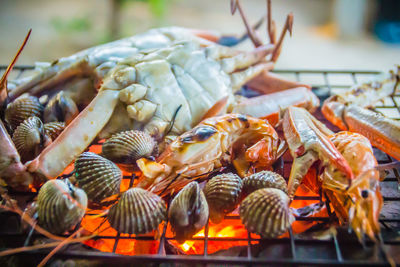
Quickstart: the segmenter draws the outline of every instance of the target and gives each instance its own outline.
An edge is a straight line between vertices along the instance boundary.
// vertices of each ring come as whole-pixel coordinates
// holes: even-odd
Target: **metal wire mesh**
[[[204,237],[195,237],[189,240],[203,242],[203,250],[196,255],[170,255],[165,253],[164,245],[175,238],[167,235],[167,223],[163,228],[155,254],[129,256],[95,251],[67,249],[59,252],[56,256],[60,258],[78,258],[96,260],[102,260],[102,262],[130,263],[134,262],[161,263],[167,262],[172,263],[221,264],[255,265],[276,264],[317,265],[350,264],[365,265],[388,264],[387,257],[379,247],[367,241],[363,248],[354,237],[342,239],[339,235],[333,235],[323,240],[303,238],[293,234],[291,229],[287,238],[261,239],[249,233],[246,238],[222,237],[209,237],[209,224],[205,225]],[[301,82],[311,84],[317,95],[322,98],[326,97],[379,74],[375,71],[284,70],[275,70],[275,72]],[[400,194],[398,188],[400,177],[398,170],[392,169],[381,184],[384,201],[384,210],[389,209],[387,213],[383,212],[380,221],[382,228],[383,245],[388,254],[393,256],[400,251],[400,242],[393,236],[400,228],[400,212],[399,208]],[[375,110],[395,119],[400,120],[400,95],[393,95],[376,106]],[[210,242],[236,242],[245,241],[247,245],[241,247],[240,253],[224,253],[210,254],[208,250]],[[117,251],[120,240],[128,239],[154,241],[156,237],[149,235],[141,235],[135,236],[118,234],[113,236],[105,235],[97,238],[114,240],[113,252]],[[314,217],[297,217],[296,221],[314,221],[319,223],[336,221],[336,217],[327,202],[328,216]],[[374,150],[379,163],[386,163],[394,161],[391,157],[380,151]],[[13,78],[18,78],[33,68],[29,66],[20,66],[15,68]],[[304,196],[296,195],[294,201],[313,200],[317,202],[325,199],[321,195],[313,196]],[[21,233],[6,233],[0,233],[0,239],[24,238]],[[284,176],[287,180],[290,171],[291,160],[284,160]],[[41,250],[23,254],[38,257],[44,256],[49,251]],[[240,220],[238,215],[227,215],[225,220]],[[315,115],[322,121],[332,127],[319,112]],[[123,176],[132,184],[135,177]],[[32,193],[19,193],[23,195],[33,197]],[[39,235],[33,234],[33,239]],[[4,65],[0,70],[5,70]]]

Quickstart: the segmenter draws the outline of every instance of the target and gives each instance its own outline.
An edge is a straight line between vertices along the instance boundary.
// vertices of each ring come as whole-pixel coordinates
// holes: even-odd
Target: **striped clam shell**
[[[86,193],[90,201],[97,203],[99,203],[103,200],[111,196],[120,192],[120,185],[122,178],[122,172],[114,163],[92,152],[83,152],[75,162],[75,176],[78,184]]]
[[[122,233],[135,234],[143,234],[155,230],[162,221],[166,220],[167,214],[165,203],[159,196],[146,190],[139,188],[132,188],[123,193],[118,202],[111,207],[107,216],[107,218],[112,228]]]
[[[199,185],[195,180],[185,186],[174,198],[171,202],[169,208],[168,217],[173,230],[176,234],[176,240],[181,243],[190,238],[197,232],[204,227],[208,220],[209,212],[207,201]]]
[[[273,188],[264,188],[253,192],[242,201],[239,211],[241,219],[247,230],[268,238],[273,238],[279,236],[288,231],[289,228],[294,221],[294,217],[289,208],[289,204],[290,200],[287,194],[281,190]]]
[[[42,122],[39,118],[34,116],[27,119],[20,124],[14,131],[12,139],[21,157],[22,162],[27,162],[25,161],[31,160],[39,154],[43,148],[47,139],[46,138]]]
[[[65,122],[50,122],[44,124],[44,128],[46,135],[50,137],[53,142],[61,133],[64,129],[66,125]]]
[[[157,150],[157,143],[148,133],[141,131],[136,130],[127,131],[118,133],[114,135],[103,143],[102,148],[102,155],[112,161],[118,163],[133,163],[137,160],[144,157],[149,157],[153,155]]]
[[[241,179],[238,175],[231,173],[221,174],[214,177],[208,182],[204,188],[204,193],[208,203],[209,207],[210,218],[213,223],[217,223],[221,222],[225,215],[234,210],[239,202],[243,184]]]
[[[66,181],[60,180],[48,180],[39,191],[37,201],[38,221],[39,225],[43,227],[52,233],[57,234],[61,234],[69,230],[77,224],[78,224],[83,217],[85,213],[87,205],[87,197],[84,191],[78,188],[75,188],[67,179]]]
[[[17,99],[8,105],[5,111],[5,120],[11,128],[13,132],[22,122],[30,117],[35,116],[41,118],[43,113],[44,108],[42,104],[40,103],[38,98],[34,96],[30,96],[26,97],[22,97]]]
[[[243,181],[243,191],[246,195],[251,193],[259,189],[264,188],[274,188],[279,189],[286,193],[287,193],[287,185],[285,180],[282,176],[277,173],[270,171],[260,171],[262,172],[255,173],[244,178]]]

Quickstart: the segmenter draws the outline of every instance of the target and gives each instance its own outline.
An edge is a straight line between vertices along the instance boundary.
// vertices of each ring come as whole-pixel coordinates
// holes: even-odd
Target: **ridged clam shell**
[[[157,149],[157,144],[153,138],[147,133],[142,131],[132,130],[115,134],[110,138],[103,143],[102,148],[102,155],[112,161],[118,163],[133,163],[140,158],[152,156]]]
[[[285,180],[282,176],[277,173],[270,171],[260,171],[262,172],[255,173],[251,175],[244,178],[243,181],[243,191],[245,194],[249,194],[259,189],[264,188],[274,188],[279,189],[286,193],[287,193],[287,185]]]
[[[156,229],[161,222],[166,219],[167,215],[165,203],[159,196],[146,190],[139,188],[132,188],[123,193],[118,202],[111,207],[108,214],[107,219],[112,227],[119,232],[131,234],[141,234],[150,232]]]
[[[44,128],[46,135],[50,137],[53,142],[61,133],[65,128],[66,125],[65,122],[50,122],[44,124]]]
[[[239,202],[243,184],[241,179],[238,175],[231,173],[221,174],[214,177],[208,182],[204,188],[204,193],[208,203],[209,207],[210,218],[213,223],[217,223],[221,222],[225,215],[234,210],[238,203]]]
[[[63,90],[56,95],[51,98],[44,109],[43,118],[44,122],[49,123],[47,122],[63,121],[67,122],[67,124],[73,120],[79,113],[79,111],[75,103],[69,96],[65,95]]]
[[[208,220],[209,212],[207,201],[199,185],[195,180],[185,186],[174,198],[170,203],[168,216],[173,230],[176,234],[176,240],[181,243],[190,238],[197,232],[204,227]]]
[[[43,113],[44,107],[40,103],[38,98],[34,96],[29,96],[27,97],[19,98],[14,101],[8,105],[5,111],[5,120],[10,126],[13,131],[18,126],[25,120],[30,117],[35,116],[41,118]]]
[[[23,162],[31,160],[39,154],[43,148],[46,140],[43,125],[41,121],[38,117],[30,117],[21,123],[14,131],[12,139],[16,147],[16,148],[20,155]]]
[[[83,152],[75,162],[75,176],[78,184],[86,193],[90,201],[97,203],[100,203],[102,200],[120,192],[120,185],[122,178],[122,172],[113,162],[94,153],[90,152]]]
[[[87,196],[83,190],[75,187],[67,181],[57,180],[48,180],[39,191],[37,203],[38,213],[38,224],[52,233],[57,234],[61,234],[75,226],[81,220],[85,213],[87,205]]]
[[[239,210],[241,219],[247,230],[260,235],[264,237],[271,238],[279,236],[286,232],[294,221],[294,217],[289,208],[289,204],[290,200],[287,194],[281,190],[273,188],[263,188],[265,189],[260,189],[252,193],[244,199],[240,206]]]

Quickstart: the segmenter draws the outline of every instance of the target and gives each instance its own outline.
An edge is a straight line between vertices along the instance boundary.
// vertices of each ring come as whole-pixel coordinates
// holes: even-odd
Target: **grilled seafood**
[[[235,174],[231,173],[227,173],[218,175],[209,180],[204,188],[204,193],[207,200],[210,211],[210,218],[213,223],[220,223],[226,215],[234,210],[238,204],[240,200],[243,184],[242,179]]]
[[[276,45],[262,45],[258,42],[254,42],[257,47],[253,52],[243,52],[221,46],[209,40],[219,39],[207,32],[173,27],[153,30],[141,35],[84,51],[68,58],[61,59],[46,66],[40,74],[25,81],[9,93],[9,99],[14,99],[22,93],[29,91],[32,95],[55,94],[62,83],[69,81],[73,84],[64,91],[64,95],[71,98],[78,107],[87,106],[42,153],[25,167],[28,172],[22,175],[53,178],[60,174],[97,136],[103,138],[115,132],[143,128],[156,137],[161,138],[168,133],[173,138],[197,124],[211,107],[224,112],[231,110],[235,103],[233,93],[242,85],[261,72],[273,68],[273,62],[277,59],[285,32],[291,29],[293,16],[289,15],[282,34]],[[88,85],[88,77],[97,80],[96,85],[101,88],[92,101],[91,98],[95,93],[92,86]],[[265,82],[283,82],[278,77],[263,75]],[[218,108],[221,99],[228,98],[228,104]],[[234,10],[238,9],[246,22],[239,4],[236,0]],[[81,79],[76,83],[78,77],[86,77],[85,82]],[[286,83],[278,89],[288,89]],[[248,34],[254,36],[254,32],[251,28]],[[80,87],[82,83],[85,88],[90,87],[89,91]],[[1,96],[7,88],[2,86]],[[1,138],[8,143],[8,136]],[[9,177],[1,177],[9,183]],[[274,60],[268,61],[268,54]],[[12,159],[4,158],[8,162]]]
[[[102,146],[102,155],[106,158],[116,163],[126,163],[131,164],[135,162],[140,158],[153,156],[157,151],[158,149],[156,141],[147,133],[145,132],[134,130],[119,133],[114,135],[110,138],[105,141]]]
[[[371,141],[372,145],[382,150],[400,161],[400,124],[399,122],[365,108],[371,107],[377,102],[388,96],[393,94],[400,89],[400,65],[396,72],[392,71],[387,75],[378,80],[354,86],[350,90],[338,95],[332,96],[325,101],[322,108],[322,112],[327,119],[342,130],[346,130],[359,133],[365,136]]]
[[[52,180],[46,182],[39,191],[37,203],[38,223],[52,233],[57,234],[61,234],[73,227],[82,219],[85,213],[87,205],[87,197],[85,193],[82,189],[76,188],[66,180],[67,181],[57,180]]]
[[[379,189],[379,173],[375,169],[377,163],[368,140],[361,135],[348,132],[342,132],[334,134],[303,108],[290,107],[285,114],[283,122],[283,129],[291,154],[294,159],[289,179],[288,186],[289,197],[293,197],[298,186],[302,182],[311,189],[317,191],[320,187],[328,195],[341,221],[348,222],[361,241],[365,233],[374,241],[379,232],[378,218],[383,201]],[[312,165],[316,165],[318,172],[318,178],[307,174]],[[303,180],[304,176],[308,178]]]
[[[203,121],[197,126],[191,130],[183,134],[170,144],[157,160],[156,162],[143,158],[137,161],[138,166],[143,173],[139,185],[156,193],[164,195],[170,192],[181,188],[193,179],[205,176],[211,171],[224,165],[226,162],[233,163],[239,175],[244,176],[248,173],[264,169],[268,169],[281,154],[284,147],[273,127],[266,121],[248,116],[236,114],[228,114],[226,115],[210,118]]]
[[[167,215],[166,207],[164,201],[158,196],[148,191],[138,188],[131,188],[122,194],[118,202],[111,207],[107,216],[107,219],[112,227],[120,233],[137,234],[142,234],[147,233],[156,229],[160,223],[166,219]]]
[[[283,191],[273,188],[263,188],[255,191],[244,199],[240,206],[240,218],[247,229],[252,232],[268,238],[275,238],[285,233],[289,228],[295,219],[292,212],[289,208],[290,199]]]
[[[287,185],[285,180],[282,176],[277,173],[270,171],[262,171],[253,174],[244,178],[243,181],[243,192],[246,196],[247,195],[259,189],[264,188],[274,188],[279,189],[286,193],[287,193]]]
[[[196,181],[193,181],[188,184],[181,190],[178,193],[171,202],[168,213],[168,217],[173,230],[176,234],[176,238],[178,242],[183,243],[187,239],[192,237],[197,232],[206,225],[209,215],[209,208],[204,194],[199,185]]]

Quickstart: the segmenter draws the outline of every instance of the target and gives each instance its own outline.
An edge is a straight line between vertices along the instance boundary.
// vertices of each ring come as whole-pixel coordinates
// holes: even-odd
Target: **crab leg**
[[[32,31],[32,29],[30,29],[23,42],[21,46],[17,52],[9,66],[7,68],[0,81],[0,106],[2,110],[3,106],[7,104],[7,98],[9,97],[9,93],[7,87],[7,78],[17,61],[17,60],[25,46],[29,38]]]
[[[24,191],[28,189],[30,184],[32,183],[33,179],[29,174],[25,172],[25,167],[20,160],[20,156],[17,151],[15,146],[6,130],[2,121],[0,119],[0,152],[1,150],[0,159],[0,178],[4,180],[7,184],[15,189]]]
[[[272,20],[272,13],[271,4],[271,0],[267,0],[267,31],[270,39],[270,43],[273,44],[275,44],[276,40],[276,36],[275,21]]]
[[[247,85],[252,89],[256,91],[264,94],[268,94],[289,89],[297,87],[306,87],[311,89],[311,86],[297,82],[285,79],[285,78],[275,73],[270,72],[266,69],[257,76],[248,82]]]
[[[281,52],[283,41],[287,31],[289,31],[290,35],[292,35],[293,21],[293,15],[291,12],[287,17],[284,27],[282,31],[279,39],[276,45],[275,50],[272,56],[271,60],[274,62],[276,62]]]
[[[239,99],[238,103],[233,108],[231,112],[248,115],[255,117],[266,119],[274,126],[278,124],[281,118],[281,114],[290,106],[296,106],[305,108],[311,112],[315,110],[319,105],[319,99],[312,91],[304,87],[296,87],[288,90],[251,98]]]
[[[288,184],[288,194],[292,199],[303,178],[310,168],[317,160],[321,160],[321,166],[335,166],[336,169],[345,174],[345,177],[353,178],[353,175],[350,166],[328,138],[327,136],[333,133],[303,108],[289,107],[284,116],[283,123],[283,129],[285,137],[289,147],[290,152],[294,160],[291,171]]]
[[[53,143],[47,147],[38,157],[28,164],[28,170],[31,172],[37,172],[49,178],[53,178],[60,174],[79,154],[86,149],[95,138],[109,120],[118,102],[119,91],[109,90],[101,90],[93,100],[67,127]]]

